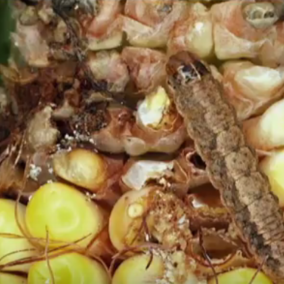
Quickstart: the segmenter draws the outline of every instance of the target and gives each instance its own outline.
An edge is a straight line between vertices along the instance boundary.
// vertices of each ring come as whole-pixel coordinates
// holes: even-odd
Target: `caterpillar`
[[[279,205],[278,199],[272,192],[268,178],[258,169],[258,158],[256,152],[247,144],[239,122],[234,109],[226,99],[221,84],[213,76],[208,65],[188,52],[182,51],[169,58],[166,66],[168,85],[177,109],[184,120],[188,134],[193,139],[197,151],[204,161],[209,178],[213,186],[219,190],[222,202],[227,209],[240,233],[256,260],[262,267],[263,271],[278,284],[284,284],[284,225],[283,214]]]

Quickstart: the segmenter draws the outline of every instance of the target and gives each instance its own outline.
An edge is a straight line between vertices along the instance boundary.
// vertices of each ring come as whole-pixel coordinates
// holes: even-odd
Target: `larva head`
[[[190,53],[185,51],[182,51],[170,57],[166,66],[166,68],[168,79],[168,83],[174,90],[179,86],[188,86],[193,82],[201,80],[203,76],[211,72],[202,61],[198,60],[195,56]]]

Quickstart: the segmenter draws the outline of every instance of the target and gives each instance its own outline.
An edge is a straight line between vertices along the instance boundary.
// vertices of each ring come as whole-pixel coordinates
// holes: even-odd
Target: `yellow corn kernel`
[[[119,266],[114,275],[112,280],[112,284],[142,284],[155,283],[156,280],[163,278],[164,272],[164,264],[162,258],[158,256],[154,255],[151,261],[151,255],[144,255],[140,254],[142,255],[137,255],[127,259]],[[149,265],[148,269],[145,268]]]
[[[99,284],[110,284],[110,280],[108,275],[103,266],[99,263],[85,256],[75,253],[69,253],[53,258],[49,259],[50,268],[47,261],[41,261],[37,262],[32,265],[28,275],[28,284],[45,284],[49,283],[58,284],[90,284],[94,283]]]
[[[0,273],[0,284],[27,284],[27,279],[23,277],[15,275],[3,273]]]
[[[134,246],[141,242],[141,239],[138,237],[139,233],[139,228],[141,228],[142,223],[143,219],[142,218],[143,214],[147,211],[147,200],[149,189],[143,189],[139,191],[129,191],[124,194],[116,203],[111,213],[109,221],[109,229],[110,239],[114,247],[118,250],[123,250],[124,248]]]
[[[4,265],[4,264],[24,258],[32,256],[36,253],[29,241],[26,239],[18,225],[16,218],[15,211],[16,202],[11,200],[4,199],[0,199],[0,265]],[[18,203],[17,211],[18,219],[22,229],[26,230],[24,219],[26,211],[26,206]],[[5,270],[14,270],[27,272],[29,268],[28,263],[23,265],[18,265],[5,268]]]
[[[61,152],[56,155],[53,159],[53,165],[55,174],[65,180],[78,186],[94,191],[98,190],[106,181],[107,177],[106,164],[103,158],[99,155],[91,151],[83,149],[76,149],[69,152]]]
[[[218,275],[218,283],[221,284],[243,284],[250,283],[250,282],[256,273],[258,269],[246,268],[240,268],[224,273]],[[253,282],[253,284],[273,284],[271,280],[263,273],[259,271]],[[217,284],[215,279],[213,276],[213,278],[209,280],[208,284]]]
[[[284,177],[283,173],[284,169],[284,150],[282,150],[274,153],[264,158],[260,163],[260,169],[268,176],[270,184],[271,184],[271,189],[276,196],[278,197],[279,201],[281,207],[284,207]]]
[[[77,244],[83,247],[87,245],[93,237],[97,235],[102,229],[105,224],[105,217],[101,208],[93,202],[87,199],[85,195],[72,187],[61,183],[47,183],[38,189],[27,206],[26,218],[26,222],[29,233],[34,237],[46,239],[48,233],[50,247],[56,247],[68,243],[77,241],[83,238],[84,239]],[[40,244],[45,245],[45,240]]]

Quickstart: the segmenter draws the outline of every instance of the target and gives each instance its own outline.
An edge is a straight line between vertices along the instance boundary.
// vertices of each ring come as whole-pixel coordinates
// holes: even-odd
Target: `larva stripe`
[[[175,89],[173,96],[177,109],[184,119],[188,133],[195,141],[196,149],[207,165],[207,170],[212,184],[219,189],[223,204],[228,210],[255,257],[266,273],[279,284],[284,283],[284,224],[283,215],[277,199],[272,192],[267,177],[258,170],[258,159],[255,151],[246,144],[245,139],[236,117],[235,111],[225,98],[220,83],[213,78],[206,65],[196,60],[187,52],[181,52],[170,58],[167,67],[169,85]]]

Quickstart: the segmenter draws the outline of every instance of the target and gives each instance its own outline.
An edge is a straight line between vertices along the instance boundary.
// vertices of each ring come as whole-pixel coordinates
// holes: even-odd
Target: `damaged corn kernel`
[[[158,128],[163,120],[164,117],[171,103],[169,98],[164,88],[159,86],[157,90],[147,95],[140,105],[139,105],[137,113],[139,118],[141,122],[144,126],[150,126],[154,128]]]
[[[195,54],[200,58],[208,58],[212,56],[214,48],[213,35],[213,26],[210,14],[210,12],[207,7],[200,3],[196,3],[191,6],[189,18],[175,26],[172,33],[172,38],[168,42],[168,48],[170,53],[174,53],[178,50],[187,50]]]
[[[183,121],[175,107],[171,102],[164,88],[160,86],[153,91],[154,92],[147,93],[143,101],[138,103],[138,109],[135,114],[135,122],[128,125],[123,133],[122,138],[125,152],[132,156],[142,155],[148,152],[171,153],[177,151],[184,141],[186,137],[186,133]],[[148,73],[144,69],[142,73]],[[157,68],[154,65],[151,69]],[[153,70],[149,70],[150,73],[153,73]],[[152,60],[148,57],[147,61]]]
[[[209,11],[205,6],[200,3],[196,3],[198,4],[193,5],[192,10],[193,15],[196,19],[193,24],[186,37],[186,43],[188,47],[189,51],[191,51],[197,55],[201,58],[206,58],[212,55],[213,51],[214,44],[213,39],[213,26]]]
[[[164,177],[168,171],[172,171],[174,167],[174,162],[172,161],[168,162],[158,161],[143,160],[139,160],[133,162],[131,166],[127,169],[126,173],[122,175],[121,179],[123,188],[123,190],[140,190],[147,186],[147,183],[152,180],[156,180],[158,183],[162,183]]]
[[[96,191],[106,182],[107,178],[106,164],[103,158],[99,155],[91,151],[83,149],[76,149],[69,152],[61,152],[55,155],[53,159],[53,166],[55,174],[61,178],[69,182],[81,187],[88,189],[92,191]]]
[[[150,190],[148,189],[144,189],[139,191],[130,191],[124,194],[116,203],[112,210],[109,221],[109,232],[111,241],[114,247],[118,250],[122,250],[127,247],[135,245],[144,241],[139,238],[139,230],[141,227],[143,221],[142,218],[147,209],[147,198],[149,194]]]
[[[88,38],[89,43],[88,44],[88,48],[93,51],[106,50],[108,50],[116,48],[122,45],[123,39],[123,33],[119,31],[108,37],[103,39],[91,37]]]
[[[252,116],[263,112],[267,107],[267,106],[280,97],[283,91],[284,83],[284,76],[283,67],[277,68],[276,69],[254,64],[246,60],[237,60],[235,61],[228,61],[222,65],[221,70],[223,74],[223,85],[225,89],[225,93],[231,103],[236,109],[239,120],[247,119]]]
[[[275,6],[271,3],[267,2],[264,2],[260,3],[252,3],[245,5],[244,6],[243,11],[244,17],[248,23],[252,25],[255,28],[261,29],[265,29],[272,26],[279,18],[276,13],[275,8]]]

